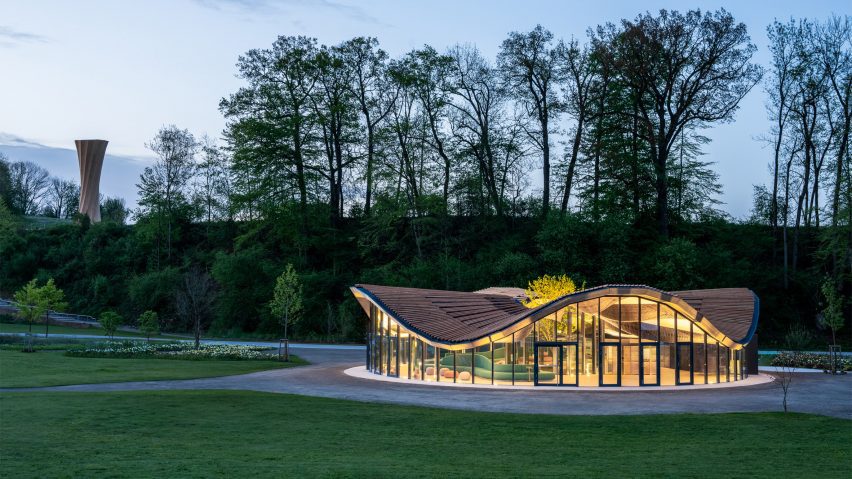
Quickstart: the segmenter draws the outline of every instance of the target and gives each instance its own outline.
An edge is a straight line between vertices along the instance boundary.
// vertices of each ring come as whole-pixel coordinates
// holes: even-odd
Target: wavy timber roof
[[[462,292],[359,284],[351,288],[365,310],[369,312],[369,303],[375,304],[411,331],[433,342],[447,345],[468,346],[481,344],[492,336],[497,337],[516,330],[569,304],[605,296],[637,296],[664,302],[701,325],[718,340],[729,346],[748,343],[756,329],[758,313],[758,297],[746,288],[732,288],[668,292],[642,285],[604,285],[575,292],[533,309],[527,308],[520,303],[522,290],[515,288],[489,288],[474,292]]]

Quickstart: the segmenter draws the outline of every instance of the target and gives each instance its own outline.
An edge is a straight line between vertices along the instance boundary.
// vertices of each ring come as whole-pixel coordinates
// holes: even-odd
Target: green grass
[[[271,361],[183,360],[161,359],[115,359],[67,357],[60,351],[38,351],[34,353],[24,353],[19,351],[0,350],[0,387],[33,387],[91,383],[177,379],[225,376],[306,364],[297,358],[289,363]]]
[[[766,477],[781,478],[845,477],[851,467],[852,422],[813,415],[770,413],[758,414],[619,416],[557,416],[481,413],[374,404],[298,396],[232,391],[161,391],[110,393],[16,393],[0,395],[0,475],[23,477],[308,477],[506,477],[562,476],[579,477]]]
[[[48,337],[52,334],[94,335],[107,337],[102,328],[76,328],[68,326],[55,325],[51,324],[48,330]],[[29,331],[29,326],[25,323],[4,323],[0,322],[0,333],[25,333]],[[33,334],[40,337],[44,337],[45,328],[43,323],[33,325],[32,330]],[[118,331],[115,336],[144,337],[144,335],[136,332]]]

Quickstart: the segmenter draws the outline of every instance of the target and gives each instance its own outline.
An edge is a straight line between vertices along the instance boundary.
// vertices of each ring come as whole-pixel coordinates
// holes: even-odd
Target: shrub
[[[230,345],[218,345],[202,344],[197,350],[192,343],[180,342],[169,342],[149,343],[137,341],[107,341],[109,342],[96,343],[87,347],[66,352],[66,356],[96,358],[143,359],[219,360],[263,360],[276,359],[277,355],[270,353],[270,347]]]
[[[771,360],[771,366],[817,369],[828,370],[830,367],[828,354],[823,354],[800,352],[781,352]],[[841,357],[839,360],[839,368],[843,371],[852,371],[852,358],[848,357]]]

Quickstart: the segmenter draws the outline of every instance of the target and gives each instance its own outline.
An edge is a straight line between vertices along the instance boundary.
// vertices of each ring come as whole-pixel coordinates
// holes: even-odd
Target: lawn
[[[159,391],[110,393],[4,393],[0,399],[0,475],[31,477],[87,477],[105,475],[127,477],[501,477],[565,475],[575,477],[792,477],[845,477],[852,466],[852,422],[812,415],[771,413],[753,414],[629,416],[554,416],[467,412],[238,391]]]
[[[254,360],[235,361],[223,360],[124,359],[82,358],[64,356],[62,351],[40,351],[33,353],[23,353],[18,350],[0,350],[0,387],[31,387],[89,383],[199,378],[241,374],[270,369],[294,366],[305,363],[297,358],[289,363],[276,361]]]
[[[68,326],[56,325],[51,324],[48,330],[48,337],[53,334],[93,335],[107,337],[103,329],[99,328],[76,328]],[[0,322],[0,333],[26,333],[29,329],[29,325],[25,323],[8,323]],[[45,327],[43,323],[33,325],[32,330],[33,334],[40,337],[44,337]],[[116,336],[141,337],[145,336],[136,332],[121,331],[117,331]]]

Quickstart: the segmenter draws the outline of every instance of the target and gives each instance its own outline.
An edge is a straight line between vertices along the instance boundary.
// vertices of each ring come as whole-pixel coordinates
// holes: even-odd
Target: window
[[[660,350],[660,385],[667,386],[671,386],[676,384],[676,347],[675,345],[677,338],[675,323],[675,312],[668,306],[664,304],[660,304],[659,313],[659,334],[661,343]]]
[[[693,332],[693,350],[694,354],[693,358],[694,376],[694,384],[707,384],[707,378],[706,352],[705,341],[705,333],[698,327],[694,325]]]
[[[707,381],[710,385],[718,382],[718,345],[715,341],[711,341],[708,337],[707,344]]]
[[[556,314],[551,314],[539,319],[536,323],[536,333],[537,341],[543,342],[544,341],[555,341],[556,337]]]
[[[387,374],[390,376],[399,376],[399,357],[398,353],[399,349],[399,328],[395,321],[391,320],[388,332],[387,342],[388,356]]]
[[[728,356],[729,350],[727,347],[720,345],[719,348],[719,382],[727,382],[731,380],[728,375],[729,369],[728,365],[729,361]]]
[[[560,310],[556,313],[557,319],[557,341],[566,342],[577,342],[577,330],[576,315],[577,317],[576,305],[572,304]]]
[[[437,381],[439,369],[437,357],[437,350],[435,346],[424,343],[423,352],[424,350],[424,368],[423,379],[427,381]]]
[[[460,350],[455,352],[455,372],[456,382],[460,383],[469,384],[473,384],[473,373],[474,349],[467,349],[465,350]]]
[[[514,359],[515,361],[513,369],[514,377],[514,384],[527,385],[533,385],[534,353],[534,337],[533,324],[514,333]]]
[[[621,386],[639,386],[639,356],[640,354],[638,345],[640,332],[640,309],[639,298],[635,297],[622,297],[620,301],[621,335]]]
[[[619,323],[619,297],[605,297],[600,299],[600,316],[599,318],[601,331],[600,336],[603,342],[618,342],[621,338],[621,327]]]
[[[473,383],[488,384],[492,383],[492,351],[491,346],[493,345],[489,342],[488,344],[479,347],[474,350],[473,373]]]
[[[407,379],[411,379],[410,358],[411,348],[410,341],[411,337],[409,333],[401,328],[399,328],[399,377]]]
[[[660,340],[658,310],[658,303],[643,299],[640,300],[641,342],[657,342]]]
[[[513,360],[513,334],[509,335],[494,342],[492,350],[492,356],[493,384],[508,385],[512,385],[514,363]]]
[[[411,375],[411,379],[419,380],[423,380],[423,353],[422,349],[423,343],[416,337],[412,337],[410,341]]]
[[[597,367],[599,338],[599,329],[597,323],[597,318],[599,314],[599,301],[596,299],[585,301],[578,304],[579,321],[578,323],[580,335],[579,354],[580,358],[580,374],[596,378],[598,373]]]

